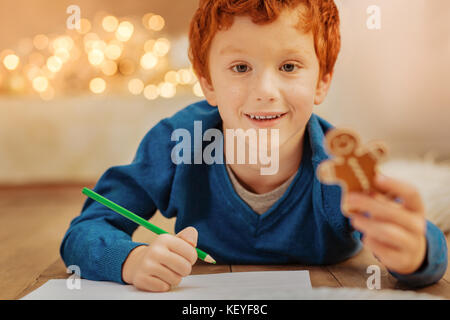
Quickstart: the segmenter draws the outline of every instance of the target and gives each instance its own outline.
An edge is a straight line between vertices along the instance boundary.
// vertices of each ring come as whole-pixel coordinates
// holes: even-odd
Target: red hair
[[[340,33],[339,26],[340,22],[338,10],[333,0],[199,0],[199,6],[191,21],[189,33],[189,58],[193,66],[194,71],[198,77],[204,77],[211,85],[208,62],[209,49],[213,38],[217,31],[223,28],[228,29],[233,24],[234,16],[249,16],[254,24],[267,24],[275,21],[284,9],[296,9],[301,3],[307,10],[298,10],[300,19],[297,28],[306,33],[313,31],[315,50],[319,61],[320,69],[320,77],[332,72],[340,49]]]

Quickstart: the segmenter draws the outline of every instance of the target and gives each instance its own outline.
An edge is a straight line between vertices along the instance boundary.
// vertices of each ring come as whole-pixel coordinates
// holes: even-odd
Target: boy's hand
[[[400,274],[409,274],[415,272],[423,263],[426,253],[426,224],[424,208],[421,198],[417,190],[412,186],[403,182],[378,174],[375,180],[375,187],[382,192],[392,196],[392,198],[378,192],[371,196],[360,193],[350,193],[343,198],[343,213],[350,218],[353,227],[364,234],[363,242],[373,253],[388,269]],[[393,198],[400,198],[402,203],[394,202]],[[369,218],[363,215],[368,212]]]
[[[192,227],[188,227],[180,231],[177,235],[165,234],[161,234],[148,246],[140,246],[131,251],[123,266],[122,276],[125,283],[132,284],[138,289],[146,291],[167,291],[181,282],[182,278],[190,274],[192,269],[192,265],[196,262],[198,256],[196,249],[198,234],[196,229]]]

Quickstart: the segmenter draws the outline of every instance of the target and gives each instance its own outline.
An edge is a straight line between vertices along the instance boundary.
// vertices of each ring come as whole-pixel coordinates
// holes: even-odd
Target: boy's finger
[[[390,223],[382,222],[362,216],[354,216],[351,221],[353,227],[361,232],[366,236],[373,238],[382,243],[393,248],[399,249],[405,249],[408,245],[410,238],[407,232],[402,228]]]
[[[177,237],[173,237],[169,241],[167,246],[169,250],[183,257],[187,260],[193,265],[196,261],[198,256],[197,252],[193,246],[185,240]]]
[[[158,258],[159,262],[176,273],[183,277],[189,275],[192,270],[192,264],[184,257],[169,250],[165,250],[165,252],[160,252]]]
[[[413,212],[422,214],[424,211],[424,207],[419,193],[415,187],[410,184],[384,175],[378,172],[374,180],[376,188],[383,192],[387,193],[392,194],[401,199],[405,208]]]
[[[376,220],[393,223],[406,229],[414,233],[418,233],[422,231],[423,226],[419,222],[418,217],[412,216],[410,212],[400,207],[396,204],[383,199],[378,199],[359,193],[350,193],[344,200],[348,211],[359,212],[368,212],[372,220]],[[356,213],[358,216],[362,214]]]
[[[170,285],[175,286],[179,284],[181,282],[182,278],[178,273],[176,273],[170,269],[158,263],[154,263],[152,267],[152,276],[153,276],[169,284]]]
[[[180,231],[176,236],[186,241],[192,245],[194,247],[196,247],[197,246],[198,234],[197,230],[193,227],[186,227],[186,228]]]
[[[134,284],[135,287],[140,290],[154,292],[164,292],[169,290],[171,285],[155,276],[146,276],[140,278],[138,283]]]
[[[365,236],[363,242],[366,247],[372,252],[383,265],[389,268],[390,266],[395,264],[399,255],[399,251],[398,250],[379,241],[372,237]]]

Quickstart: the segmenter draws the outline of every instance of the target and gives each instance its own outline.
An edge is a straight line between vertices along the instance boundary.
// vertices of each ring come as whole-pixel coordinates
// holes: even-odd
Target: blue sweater
[[[341,188],[337,186],[321,184],[315,175],[318,164],[328,158],[323,145],[324,134],[333,126],[316,115],[312,115],[305,130],[304,149],[301,164],[292,182],[284,194],[269,210],[262,214],[255,213],[235,192],[223,162],[194,164],[174,164],[170,153],[179,142],[171,139],[172,132],[178,128],[185,128],[194,138],[194,121],[202,121],[202,132],[212,127],[221,130],[222,121],[217,108],[210,106],[205,100],[190,105],[168,118],[163,119],[145,135],[131,164],[111,167],[101,177],[93,190],[146,219],[150,219],[157,209],[167,218],[176,217],[175,232],[179,231],[188,226],[194,226],[199,232],[198,247],[208,253],[220,263],[235,264],[283,264],[296,263],[312,265],[334,264],[354,256],[361,248],[360,233],[354,230],[347,219],[340,211]],[[87,197],[82,209],[81,214],[72,221],[60,247],[60,253],[66,265],[79,265],[83,279],[106,280],[124,283],[121,274],[122,266],[130,251],[142,243],[133,242],[130,237],[138,226],[134,223]],[[427,255],[424,263],[414,274],[402,275],[391,272],[394,277],[409,286],[425,286],[437,281],[444,275],[447,265],[447,249],[444,234],[434,225],[427,220]],[[202,142],[204,147],[212,142]],[[195,148],[191,148],[194,160]],[[221,145],[223,152],[223,139]]]

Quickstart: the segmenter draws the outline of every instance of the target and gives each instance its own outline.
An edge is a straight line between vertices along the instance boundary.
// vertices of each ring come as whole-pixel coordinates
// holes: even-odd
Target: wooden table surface
[[[0,187],[0,299],[19,299],[45,283],[48,279],[63,279],[69,276],[59,254],[59,246],[71,220],[78,215],[86,197],[80,193],[83,186],[93,188],[92,184],[82,185],[11,187]],[[367,272],[367,268],[372,265],[380,266],[381,273],[381,289],[402,289],[397,282],[368,250],[363,249],[360,253],[352,258],[338,264],[322,266],[288,265],[211,265],[200,261],[194,265],[192,274],[257,271],[294,270],[309,270],[311,281],[313,287],[350,287],[367,288],[367,280],[372,274]],[[415,291],[421,293],[427,293],[450,299],[450,268],[448,268],[446,274],[438,283]],[[143,228],[139,227],[133,236],[134,241],[150,242],[155,236]],[[174,219],[168,220],[157,214],[151,221],[169,230],[174,226]],[[447,235],[447,246],[450,247],[449,241],[450,235]]]

